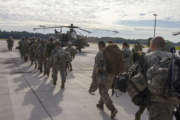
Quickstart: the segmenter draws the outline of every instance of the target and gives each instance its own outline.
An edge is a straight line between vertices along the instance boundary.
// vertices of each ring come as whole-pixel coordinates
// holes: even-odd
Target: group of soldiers
[[[114,87],[115,79],[118,75],[120,79],[124,75],[128,75],[127,85],[128,83],[126,90],[132,99],[132,102],[139,106],[139,110],[136,114],[135,120],[140,120],[140,117],[146,108],[149,112],[149,120],[173,120],[174,110],[175,108],[180,102],[172,102],[166,92],[168,88],[166,79],[168,78],[167,70],[163,70],[169,63],[165,60],[171,60],[172,54],[166,49],[166,44],[164,38],[160,37],[156,37],[149,40],[149,50],[145,53],[141,44],[137,43],[135,44],[133,49],[131,50],[128,44],[124,41],[121,51],[111,40],[106,46],[106,42],[100,41],[98,45],[99,50],[95,58],[95,62],[92,74],[92,83],[89,88],[89,92],[92,96],[96,90],[99,90],[100,97],[99,101],[96,106],[99,110],[104,110],[104,104],[110,110],[111,114],[111,118],[114,119],[118,111],[113,103],[109,94],[109,90]],[[18,48],[20,52],[21,57],[25,62],[30,61],[32,65],[42,73],[49,77],[51,69],[52,73],[53,84],[56,85],[57,81],[58,72],[60,72],[61,78],[61,88],[64,89],[66,80],[68,70],[72,72],[72,67],[71,63],[75,57],[77,53],[76,49],[73,48],[70,42],[66,48],[62,48],[60,41],[57,41],[52,38],[48,40],[44,40],[39,38],[24,38],[17,43],[19,44]],[[115,50],[111,53],[108,59],[108,51],[113,49]],[[117,74],[116,70],[121,72]],[[120,65],[120,69],[116,68]]]
[[[172,54],[166,48],[166,43],[163,37],[157,37],[149,39],[149,50],[145,53],[141,44],[137,43],[133,47],[132,51],[127,43],[123,43],[121,51],[123,55],[123,60],[125,65],[124,70],[119,76],[120,79],[123,75],[127,75],[127,86],[126,90],[132,99],[133,103],[139,106],[139,111],[136,113],[135,120],[140,120],[142,114],[146,108],[149,112],[149,120],[173,120],[173,116],[176,116],[176,119],[179,120],[178,116],[180,115],[175,108],[179,107],[180,99],[176,100],[172,99],[171,92],[172,92],[167,85],[169,81],[169,74],[168,76],[169,71],[168,69],[170,65],[170,61],[172,61]],[[114,82],[117,74],[107,70],[111,67],[105,53],[106,50],[110,50],[110,46],[114,46],[112,42],[109,42],[109,45],[102,41],[98,43],[99,51],[95,58],[95,62],[93,71],[92,76],[92,82],[89,89],[89,93],[94,96],[94,92],[99,89],[100,99],[96,106],[99,110],[104,110],[104,103],[111,113],[111,118],[114,119],[118,111],[112,101],[109,94],[109,90],[114,87],[113,83],[118,83]],[[176,74],[173,74],[175,78],[179,80],[178,74],[180,69],[176,69]],[[168,95],[163,92],[165,91],[169,91]],[[180,58],[176,56],[179,62]],[[113,59],[113,54],[111,54],[111,55]],[[114,59],[114,64],[116,64],[115,61]],[[118,58],[118,56],[115,57]],[[180,64],[179,67],[180,68]]]
[[[53,83],[55,86],[57,82],[58,72],[60,72],[61,80],[61,88],[64,89],[66,80],[67,74],[68,71],[72,71],[72,67],[71,63],[75,57],[75,56],[77,53],[76,49],[73,48],[71,43],[68,43],[68,45],[66,48],[62,48],[61,46],[61,42],[51,38],[47,40],[42,39],[38,38],[24,38],[20,40],[18,44],[19,44],[18,48],[22,59],[26,62],[29,61],[30,61],[32,66],[33,64],[36,70],[37,68],[44,76],[48,76],[49,77],[51,69],[52,71],[52,75]]]

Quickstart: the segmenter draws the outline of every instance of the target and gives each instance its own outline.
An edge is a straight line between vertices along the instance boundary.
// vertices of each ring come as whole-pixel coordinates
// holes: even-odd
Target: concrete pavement
[[[68,77],[65,90],[60,90],[60,79],[59,79],[56,87],[53,87],[51,78],[44,77],[28,63],[24,63],[19,57],[18,51],[8,52],[6,46],[6,41],[0,41],[0,103],[0,120],[85,120],[110,120],[110,113],[106,108],[104,112],[102,112],[96,109],[96,103],[98,102],[99,96],[97,92],[94,96],[88,94],[88,89],[91,82],[91,75],[92,69],[94,62],[94,57],[97,51],[96,46],[92,45],[88,48],[84,50],[84,53],[77,55],[73,63],[73,67],[74,71],[72,73],[68,73]],[[122,120],[133,120],[135,112],[138,108],[132,103],[128,95],[125,94],[117,98],[116,96],[112,97],[112,98],[118,110],[117,119]],[[146,111],[142,119],[145,120],[147,117]]]

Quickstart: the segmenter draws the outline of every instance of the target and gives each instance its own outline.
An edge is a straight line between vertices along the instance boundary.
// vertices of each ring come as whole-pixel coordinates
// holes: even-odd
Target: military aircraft
[[[177,33],[173,33],[174,36],[180,35],[180,32],[175,32]]]
[[[69,26],[51,26],[47,27],[49,26],[40,25],[39,27],[35,28],[33,28],[33,30],[44,29],[56,29],[54,30],[55,32],[55,38],[59,40],[61,43],[62,47],[66,46],[70,43],[74,46],[75,46],[78,51],[79,49],[79,52],[81,52],[81,48],[82,49],[89,46],[87,39],[87,37],[86,37],[81,34],[77,34],[76,30],[74,29],[77,29],[83,31],[87,33],[91,33],[90,31],[83,29],[77,26],[75,26],[72,24]],[[65,33],[62,32],[63,27],[64,28],[68,29],[70,30]],[[58,28],[60,28],[60,32],[57,31]]]

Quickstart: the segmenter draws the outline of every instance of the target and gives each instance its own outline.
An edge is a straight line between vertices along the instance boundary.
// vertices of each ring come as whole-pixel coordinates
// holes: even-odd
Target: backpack
[[[134,64],[133,64],[130,69],[129,74],[130,72],[130,76],[129,78],[127,91],[132,100],[133,103],[137,105],[147,105],[149,101],[147,100],[149,100],[148,96],[149,98],[149,94],[147,82],[143,74],[141,73],[143,72],[138,72],[139,66],[140,65]],[[131,73],[131,71],[133,68],[134,70]]]
[[[142,67],[144,60],[142,56],[142,60],[135,63],[130,67],[128,71],[129,77],[127,88],[127,91],[129,95],[130,96],[133,103],[139,106],[142,105],[144,106],[148,104],[149,103],[149,99],[150,93],[148,89],[147,81],[146,80],[143,73],[143,65]]]
[[[107,72],[111,74],[115,74],[116,75],[125,71],[125,66],[123,57],[123,53],[119,48],[117,45],[110,45],[108,46],[107,46],[103,52],[104,57],[105,59]]]
[[[113,87],[114,89],[118,89],[120,91],[124,93],[127,91],[128,83],[128,74],[124,73],[122,74],[117,75],[114,79]]]
[[[152,95],[159,96],[168,96],[168,79],[169,75],[168,77],[169,72],[170,58],[162,58],[162,60],[159,56],[159,62],[156,63],[158,64],[153,64],[147,71],[146,77],[147,77],[148,84],[148,88],[150,91]]]
[[[67,61],[68,53],[63,50],[60,49],[60,51],[59,49],[55,55],[55,57],[54,57],[56,62],[55,63],[59,65],[66,64],[66,63],[68,60]]]
[[[154,65],[148,69],[147,73],[146,77],[147,75],[148,84],[148,88],[152,94],[157,96],[174,97],[180,97],[180,58],[174,57],[170,58],[164,58],[160,59],[159,63]]]

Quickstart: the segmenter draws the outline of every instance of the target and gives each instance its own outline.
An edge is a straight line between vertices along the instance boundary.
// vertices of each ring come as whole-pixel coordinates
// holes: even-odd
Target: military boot
[[[104,105],[99,103],[95,105],[97,106],[96,107],[101,110],[103,111],[104,109]]]
[[[64,89],[65,87],[65,82],[62,82],[61,87],[61,89]]]
[[[47,75],[49,78],[50,73],[50,69],[47,69]]]
[[[53,85],[56,86],[57,80],[54,80],[53,78]]]
[[[118,112],[115,108],[114,110],[111,111],[111,119],[114,119],[115,117]]]
[[[53,85],[56,86],[56,81],[53,81]]]

